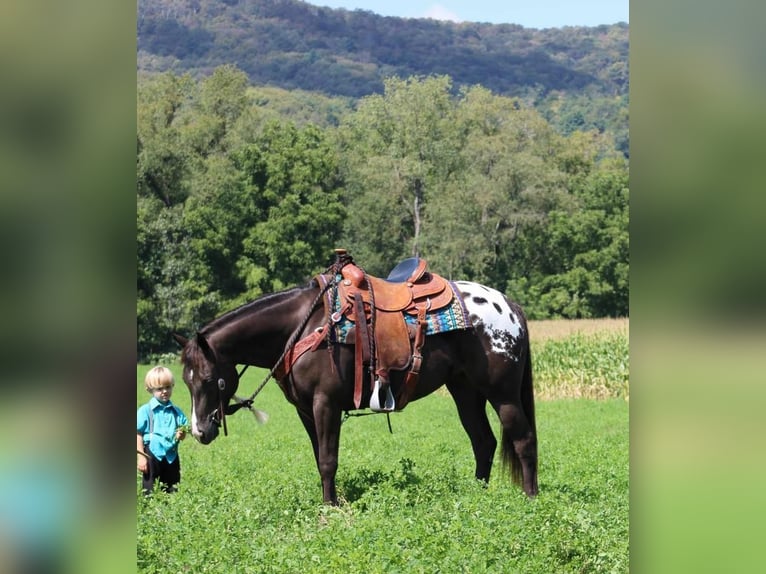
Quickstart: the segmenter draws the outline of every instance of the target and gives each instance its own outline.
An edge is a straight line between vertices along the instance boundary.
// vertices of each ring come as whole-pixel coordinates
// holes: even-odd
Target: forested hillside
[[[450,75],[455,90],[465,86],[481,85],[496,94],[519,97],[542,113],[564,136],[576,130],[597,129],[615,134],[615,147],[628,156],[627,110],[628,96],[628,26],[571,27],[536,30],[511,24],[457,23],[432,20],[383,17],[367,11],[322,8],[296,0],[138,0],[138,66],[141,73],[168,71],[189,72],[196,78],[208,76],[217,65],[233,64],[246,73],[252,85],[280,87],[354,98],[382,92],[385,78],[438,75]]]
[[[522,98],[502,96],[480,85],[457,87],[449,75],[384,79],[382,91],[352,102],[331,98],[315,99],[305,93],[252,86],[249,75],[228,64],[203,77],[168,72],[138,80],[137,182],[138,352],[144,358],[175,349],[170,332],[191,333],[220,313],[257,296],[304,282],[331,262],[333,247],[346,246],[369,273],[383,276],[399,259],[417,254],[429,260],[432,269],[450,278],[476,280],[498,288],[523,305],[530,318],[627,316],[628,312],[628,159],[615,147],[615,134],[600,130],[575,129],[564,134]]]

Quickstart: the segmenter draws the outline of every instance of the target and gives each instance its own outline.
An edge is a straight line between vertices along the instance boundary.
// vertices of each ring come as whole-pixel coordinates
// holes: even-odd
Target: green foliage
[[[526,227],[521,234],[515,250],[516,260],[511,266],[516,278],[508,282],[508,290],[525,309],[530,318],[562,317],[566,318],[615,317],[628,315],[629,311],[629,234],[628,230],[629,212],[628,172],[620,159],[615,162],[604,162],[595,168],[586,166],[572,177],[574,206],[564,209],[558,208],[550,210],[542,224]]]
[[[289,124],[271,123],[255,143],[240,150],[236,157],[236,162],[247,181],[246,190],[257,206],[258,216],[251,226],[244,240],[243,256],[238,262],[239,269],[246,279],[251,294],[276,291],[295,283],[300,278],[307,278],[323,268],[339,234],[346,211],[340,200],[340,184],[334,152],[322,131],[310,125],[300,130]]]
[[[262,112],[263,92],[249,89],[243,72],[226,65],[200,81],[169,74],[141,81],[139,91],[137,222],[139,355],[146,356],[174,349],[171,331],[190,333],[217,315],[259,295],[301,283],[329,264],[334,247],[346,247],[369,273],[383,277],[398,260],[417,254],[429,260],[432,270],[453,279],[475,280],[498,288],[523,305],[530,318],[627,316],[628,312],[628,163],[618,155],[608,134],[575,131],[565,139],[538,113],[520,100],[499,96],[478,85],[455,92],[450,76],[387,78],[384,93],[362,99],[355,110],[343,113],[338,127],[293,123]]]
[[[140,84],[138,92],[137,135],[138,156],[137,161],[137,188],[139,196],[147,197],[153,196],[160,200],[168,207],[182,202],[188,194],[185,178],[189,173],[188,153],[182,134],[183,120],[180,115],[186,110],[195,86],[189,76],[178,76],[168,73],[160,76],[149,82]]]
[[[221,312],[259,294],[296,283],[322,268],[335,243],[345,211],[340,201],[336,154],[323,131],[310,124],[299,129],[288,123],[271,123],[254,132],[255,119],[245,74],[231,66],[223,66],[200,82],[170,74],[142,82],[139,92],[139,134],[137,209],[139,353],[144,356],[172,349],[171,331],[192,332]]]
[[[357,97],[381,91],[384,77],[395,75],[406,76],[449,72],[459,86],[481,84],[499,94],[522,96],[528,89],[574,92],[590,89],[600,95],[626,94],[628,89],[628,24],[537,30],[511,24],[437,22],[431,19],[387,18],[362,10],[335,10],[290,0],[250,0],[246,2],[207,0],[180,5],[172,0],[140,0],[138,7],[138,37],[139,65],[148,68],[158,61],[198,73],[229,62],[246,71],[253,83]]]
[[[473,478],[473,455],[450,397],[440,391],[409,405],[404,412],[392,415],[393,436],[389,434],[383,417],[350,418],[342,428],[338,489],[343,502],[338,509],[321,505],[321,490],[309,440],[294,411],[275,384],[268,384],[255,402],[272,416],[268,424],[260,426],[245,412],[228,418],[229,435],[206,447],[188,439],[179,444],[183,475],[177,494],[158,493],[149,500],[137,493],[137,572],[146,573],[186,571],[260,573],[308,572],[388,573],[392,572],[569,573],[629,572],[629,468],[628,407],[625,401],[558,400],[538,402],[536,411],[540,445],[539,496],[530,501],[502,472],[497,453],[492,479],[486,488]],[[245,374],[239,394],[248,395],[260,381],[265,371],[251,369]],[[189,395],[179,386],[172,399],[189,413]],[[138,404],[148,399],[141,382],[148,366],[138,368]],[[489,413],[495,434],[500,430],[495,414]]]
[[[349,217],[347,221],[345,240],[371,273],[381,274],[392,261],[421,254],[428,233],[426,213],[450,179],[461,167],[460,149],[462,138],[456,124],[454,105],[450,97],[451,81],[447,76],[426,78],[387,79],[384,96],[370,96],[359,102],[356,112],[346,117],[340,132],[341,151],[346,159],[343,165],[349,200]],[[385,217],[370,217],[374,213],[385,213]]]
[[[179,69],[202,77],[218,66],[233,64],[246,73],[252,84],[356,99],[384,91],[386,78],[449,74],[457,88],[482,85],[496,94],[519,98],[538,109],[562,135],[594,129],[611,133],[618,149],[627,157],[628,145],[629,27],[626,23],[607,26],[533,29],[511,24],[461,23],[383,17],[364,10],[334,10],[291,0],[250,0],[244,3],[231,0],[204,0],[183,5],[173,0],[141,0],[138,4],[138,65],[141,72],[153,73]],[[296,119],[306,112],[299,110]]]

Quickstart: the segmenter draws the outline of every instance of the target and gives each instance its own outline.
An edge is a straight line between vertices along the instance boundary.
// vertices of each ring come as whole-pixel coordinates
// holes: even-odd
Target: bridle
[[[224,378],[219,378],[217,382],[219,400],[217,409],[211,414],[211,420],[216,424],[222,424],[224,431],[224,436],[228,436],[225,414],[225,409],[223,395],[222,395],[226,384]]]

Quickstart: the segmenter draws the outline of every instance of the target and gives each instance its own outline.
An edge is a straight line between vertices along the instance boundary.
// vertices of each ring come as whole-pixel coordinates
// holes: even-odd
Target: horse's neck
[[[290,336],[299,325],[304,316],[309,312],[310,299],[314,297],[305,290],[297,288],[290,291],[264,296],[243,307],[242,312],[235,314],[229,322],[210,334],[211,343],[218,351],[237,364],[248,364],[265,368],[271,368],[280,357]]]

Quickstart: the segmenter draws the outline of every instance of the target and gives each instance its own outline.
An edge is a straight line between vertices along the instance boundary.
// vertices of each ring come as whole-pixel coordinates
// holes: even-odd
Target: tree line
[[[138,67],[141,72],[182,71],[198,77],[207,76],[218,65],[233,64],[248,74],[251,83],[357,99],[375,93],[382,93],[384,78],[448,74],[457,87],[481,84],[496,94],[521,98],[539,111],[560,131],[597,129],[619,133],[618,147],[628,156],[629,24],[537,29],[511,24],[436,21],[432,19],[384,17],[364,10],[331,9],[296,0],[139,0],[137,18]]]
[[[383,276],[402,258],[418,255],[427,259],[432,269],[448,278],[474,280],[490,285],[522,304],[530,318],[627,316],[628,312],[628,163],[608,132],[574,130],[565,136],[519,99],[500,96],[481,86],[455,88],[449,75],[385,78],[383,93],[362,98],[342,113],[336,126],[297,122],[260,111],[246,73],[228,64],[202,79],[170,73],[140,80],[138,92],[137,173],[138,352],[141,357],[172,350],[171,331],[191,333],[218,314],[263,294],[302,283],[331,264],[334,247],[345,247],[370,274]]]
[[[383,76],[449,73],[457,85],[482,84],[499,94],[519,96],[525,88],[539,86],[546,92],[553,90],[578,91],[589,85],[602,95],[610,96],[628,93],[628,24],[537,29],[511,24],[437,21],[432,19],[386,17],[364,10],[333,9],[295,0],[139,0],[137,7],[139,65],[144,69],[163,69],[168,64],[192,73],[230,62],[249,74],[250,81],[356,97],[380,91]]]

